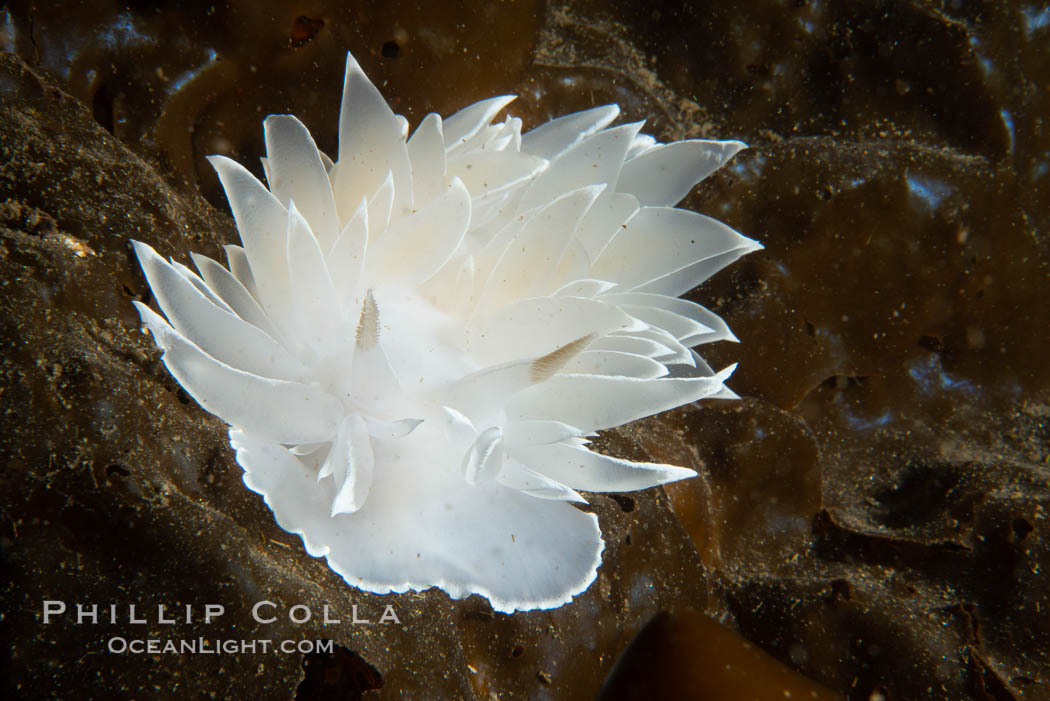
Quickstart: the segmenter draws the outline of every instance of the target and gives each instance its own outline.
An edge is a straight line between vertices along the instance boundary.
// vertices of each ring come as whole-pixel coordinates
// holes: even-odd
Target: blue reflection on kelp
[[[909,375],[916,381],[923,392],[928,394],[939,390],[958,391],[973,395],[977,394],[979,387],[969,380],[961,379],[952,376],[944,370],[940,354],[931,353],[909,369]]]

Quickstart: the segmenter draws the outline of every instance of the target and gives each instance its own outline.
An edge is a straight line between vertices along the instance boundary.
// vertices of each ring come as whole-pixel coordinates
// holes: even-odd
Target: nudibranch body
[[[661,144],[640,132],[641,123],[609,127],[619,110],[611,105],[568,115],[522,134],[520,118],[492,121],[513,98],[501,96],[472,105],[445,120],[431,113],[408,138],[408,121],[393,113],[351,55],[347,62],[336,162],[319,152],[307,129],[294,116],[274,115],[264,121],[266,186],[230,158],[212,157],[237,224],[243,246],[227,246],[228,267],[194,254],[198,274],[136,241],[135,250],[164,317],[137,303],[171,373],[202,407],[224,420],[247,486],[263,496],[279,523],[352,585],[378,594],[439,587],[455,599],[479,593],[501,612],[558,607],[586,589],[596,576],[603,545],[596,517],[571,505],[588,492],[637,490],[693,476],[691,469],[617,459],[587,449],[595,432],[707,397],[734,397],[723,383],[733,368],[714,372],[692,348],[733,336],[720,318],[697,304],[677,298],[732,261],[761,246],[714,219],[674,207],[691,188],[744,147],[740,142],[692,140]]]

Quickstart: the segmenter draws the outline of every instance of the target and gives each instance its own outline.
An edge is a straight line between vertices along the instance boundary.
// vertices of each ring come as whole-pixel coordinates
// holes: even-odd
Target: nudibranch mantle
[[[640,132],[640,122],[609,127],[620,112],[615,104],[567,115],[523,134],[518,117],[492,122],[513,98],[500,96],[471,105],[446,119],[430,113],[409,137],[407,120],[393,112],[353,57],[348,55],[335,162],[319,151],[305,126],[293,116],[273,115],[264,120],[266,185],[228,157],[211,157],[229,201],[242,243],[225,247],[229,266],[193,254],[196,272],[135,241],[135,251],[163,316],[142,303],[135,303],[171,374],[203,408],[225,421],[246,486],[263,496],[282,528],[300,535],[310,556],[321,557],[351,585],[377,594],[439,587],[456,599],[479,593],[501,612],[559,607],[586,589],[595,578],[604,547],[596,516],[574,507],[583,492],[634,491],[696,475],[687,468],[617,459],[587,449],[595,432],[704,398],[734,398],[724,382],[734,367],[714,372],[693,349],[708,342],[735,339],[721,318],[680,296],[759,245],[712,218],[674,206],[700,181],[745,147],[738,141],[689,140],[663,144]]]

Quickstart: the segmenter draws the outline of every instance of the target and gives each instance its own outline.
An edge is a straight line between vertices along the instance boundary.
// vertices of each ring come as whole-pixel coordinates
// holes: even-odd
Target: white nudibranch
[[[246,486],[262,495],[281,527],[301,536],[307,550],[356,587],[378,594],[439,587],[456,599],[480,593],[502,612],[559,607],[587,588],[595,578],[604,546],[596,517],[571,505],[589,492],[638,490],[694,476],[694,471],[670,465],[637,463],[593,452],[586,445],[596,432],[704,398],[736,396],[723,384],[733,367],[715,373],[692,348],[733,336],[719,316],[679,296],[759,245],[710,217],[674,207],[691,189],[745,146],[737,141],[689,140],[663,144],[640,132],[641,122],[609,127],[620,110],[613,104],[561,117],[523,134],[518,117],[492,123],[512,97],[497,97],[471,105],[446,119],[428,114],[409,138],[407,119],[394,113],[351,55],[347,59],[336,161],[319,152],[305,126],[292,115],[272,115],[264,121],[267,187],[232,159],[212,156],[243,243],[226,247],[229,267],[193,254],[199,275],[136,241],[134,248],[163,316],[135,303],[170,372],[203,408],[225,421]]]

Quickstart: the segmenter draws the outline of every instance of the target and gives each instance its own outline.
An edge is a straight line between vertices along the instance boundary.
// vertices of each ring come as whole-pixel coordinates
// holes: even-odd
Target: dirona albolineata
[[[306,549],[354,586],[377,594],[440,587],[455,599],[480,593],[500,612],[559,607],[594,581],[604,547],[597,518],[573,506],[584,492],[619,492],[642,489],[696,475],[685,467],[631,462],[588,450],[595,432],[704,398],[736,396],[723,384],[733,367],[714,372],[693,348],[734,337],[720,317],[680,296],[759,244],[710,217],[674,207],[691,189],[745,146],[737,141],[689,140],[663,144],[640,132],[641,122],[610,126],[620,110],[614,104],[567,115],[522,134],[519,118],[492,121],[513,99],[505,95],[476,103],[445,119],[430,113],[409,137],[408,121],[392,111],[353,57],[348,55],[335,162],[319,151],[305,126],[292,115],[272,115],[264,121],[266,185],[228,157],[210,158],[225,190],[243,244],[226,246],[228,266],[195,254],[196,273],[135,241],[135,251],[162,313],[135,303],[170,372],[203,408],[224,420],[247,486],[262,495],[282,528],[301,536]]]

